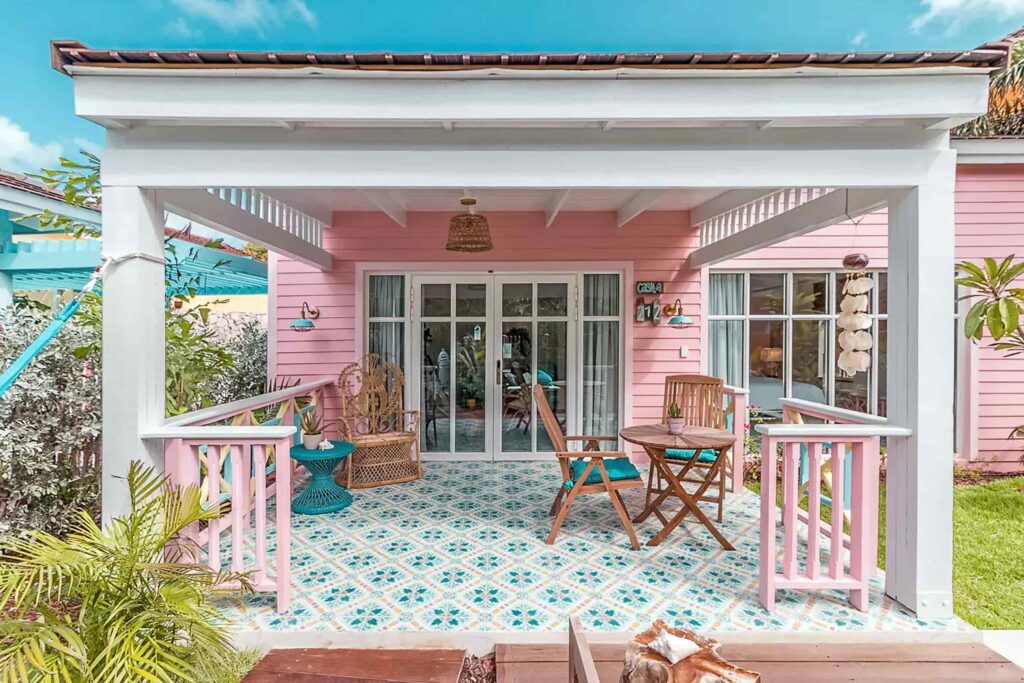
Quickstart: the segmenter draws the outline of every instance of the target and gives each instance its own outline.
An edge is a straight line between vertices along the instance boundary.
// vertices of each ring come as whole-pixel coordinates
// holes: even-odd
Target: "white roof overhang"
[[[976,67],[938,67],[927,69],[845,69],[805,68],[740,71],[649,71],[633,69],[569,71],[476,70],[461,72],[340,71],[313,67],[306,69],[132,69],[74,65],[66,68],[75,77],[76,113],[111,129],[149,125],[209,125],[299,127],[438,127],[450,132],[459,127],[595,127],[606,131],[626,127],[698,127],[746,126],[750,128],[895,125],[945,129],[974,117],[985,110],[989,69]]]

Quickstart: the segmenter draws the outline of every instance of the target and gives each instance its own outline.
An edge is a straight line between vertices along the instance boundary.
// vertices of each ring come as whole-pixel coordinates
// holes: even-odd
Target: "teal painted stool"
[[[341,461],[350,456],[355,447],[351,442],[335,441],[330,450],[308,449],[298,445],[292,447],[290,453],[292,458],[304,466],[311,476],[311,480],[306,488],[292,502],[291,508],[294,513],[314,515],[339,511],[349,506],[353,500],[352,495],[344,488],[335,483],[332,476],[334,470]]]

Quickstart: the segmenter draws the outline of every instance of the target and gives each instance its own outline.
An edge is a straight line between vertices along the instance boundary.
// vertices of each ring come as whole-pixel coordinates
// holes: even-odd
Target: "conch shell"
[[[669,627],[659,619],[646,631],[637,635],[627,646],[620,683],[758,683],[761,679],[760,674],[736,666],[723,659],[718,653],[720,645],[717,641],[703,637],[688,630]],[[695,652],[674,664],[648,646],[663,632],[691,641],[698,648]]]

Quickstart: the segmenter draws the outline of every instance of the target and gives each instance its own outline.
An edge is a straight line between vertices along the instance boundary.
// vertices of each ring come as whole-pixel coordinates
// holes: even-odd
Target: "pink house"
[[[1005,43],[959,52],[502,55],[106,51],[60,40],[53,44],[54,67],[75,78],[76,111],[108,128],[104,166],[104,250],[116,260],[104,279],[104,513],[124,511],[122,472],[138,456],[233,503],[231,517],[196,533],[208,562],[255,570],[260,590],[275,593],[280,616],[250,603],[232,614],[256,630],[515,631],[563,628],[566,611],[582,609],[587,627],[625,630],[655,614],[723,630],[958,629],[952,618],[952,472],[954,460],[1012,462],[1014,450],[1000,437],[1013,420],[1014,364],[959,342],[952,271],[956,259],[990,255],[989,236],[1013,237],[1021,170],[1008,149],[974,149],[950,138],[948,130],[985,112],[989,74],[1006,62]],[[724,544],[690,521],[636,552],[623,542],[612,505],[579,509],[565,542],[545,544],[553,495],[580,482],[561,479],[549,438],[522,389],[539,385],[566,434],[618,436],[624,427],[661,424],[666,375],[713,374],[726,380],[730,493],[721,523]],[[162,414],[163,275],[157,226],[165,209],[270,248],[270,373],[303,378],[300,387],[170,419]],[[296,397],[309,395],[330,424],[341,415],[335,379],[342,366],[376,353],[404,369],[404,405],[419,412],[424,479],[395,488],[360,489],[346,512],[296,520],[290,512],[294,468],[282,465],[295,442]],[[851,376],[837,368],[836,329],[842,258],[853,251],[870,254],[870,364]],[[448,250],[451,218],[468,210],[486,218],[493,249],[480,253]],[[877,573],[878,460],[883,439],[887,460],[885,577]],[[764,498],[742,490],[748,435],[761,443]],[[797,504],[804,469],[813,482],[832,468],[833,495],[827,502],[810,486],[805,515]],[[648,539],[660,521],[633,508],[646,505],[640,489],[624,502]],[[254,410],[280,404],[280,424],[257,424]],[[838,514],[827,527],[818,513],[828,503],[847,511],[849,535]],[[773,489],[779,460],[786,503],[780,516]],[[646,470],[646,457],[620,440],[633,464]],[[829,590],[848,591],[852,606],[838,606]],[[226,472],[253,471],[252,484]]]
[[[271,305],[273,346],[271,374],[304,377],[324,374],[371,351],[395,357],[397,349],[371,344],[369,304],[375,272],[400,278],[407,300],[391,312],[406,321],[416,316],[407,303],[417,299],[414,282],[421,276],[433,288],[449,273],[475,277],[483,287],[496,287],[504,272],[520,286],[522,273],[551,273],[580,309],[587,282],[598,282],[597,273],[620,274],[626,290],[614,314],[621,322],[621,398],[617,408],[620,421],[660,419],[664,375],[699,372],[721,376],[731,385],[748,388],[755,412],[766,420],[781,416],[780,397],[794,397],[885,416],[885,296],[888,226],[885,211],[869,213],[714,265],[704,270],[686,267],[689,254],[698,247],[698,234],[690,212],[712,193],[663,194],[622,228],[616,211],[578,210],[594,203],[579,194],[537,198],[535,202],[562,200],[557,210],[505,211],[501,199],[488,200],[482,191],[481,208],[496,204],[498,211],[488,212],[496,249],[479,256],[444,251],[450,211],[409,210],[402,226],[381,210],[364,210],[364,198],[354,198],[352,209],[336,210],[324,246],[336,256],[333,272],[313,275],[302,264],[275,258]],[[956,260],[1006,257],[1024,251],[1024,150],[1017,141],[955,140],[958,157],[956,195]],[[959,325],[952,363],[956,369],[955,448],[958,462],[996,469],[1020,469],[1021,448],[1007,437],[1024,418],[1019,407],[1024,396],[1023,361],[966,341]],[[871,371],[849,378],[835,366],[837,301],[842,283],[842,258],[851,252],[867,253],[879,284],[875,311],[880,333]],[[643,298],[671,305],[677,298],[694,324],[681,332],[665,324],[636,323],[634,282],[663,281],[664,294]],[[323,332],[314,339],[290,333],[287,325],[304,299],[320,305]],[[587,363],[579,349],[591,342],[584,314],[573,322],[560,354],[576,343],[577,363]],[[578,395],[563,405],[580,429],[588,429],[592,421]],[[402,327],[401,365],[417,371],[412,355],[421,349]],[[785,349],[779,360],[760,361],[759,354],[768,347]],[[455,204],[456,194],[422,199],[423,203]],[[500,316],[484,322],[484,330],[498,330]],[[537,359],[540,368],[555,361],[554,357]],[[623,200],[605,196],[611,206]]]

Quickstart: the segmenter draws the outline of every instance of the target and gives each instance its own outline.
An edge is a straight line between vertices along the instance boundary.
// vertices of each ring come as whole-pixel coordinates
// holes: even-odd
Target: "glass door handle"
[[[495,385],[501,387],[501,360],[496,360],[496,366]]]

